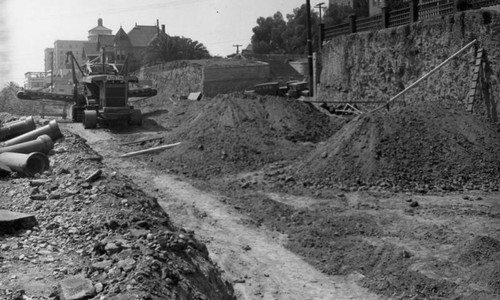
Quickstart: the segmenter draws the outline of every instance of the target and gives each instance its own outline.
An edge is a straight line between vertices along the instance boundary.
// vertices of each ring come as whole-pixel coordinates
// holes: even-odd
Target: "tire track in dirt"
[[[194,230],[198,239],[204,241],[209,249],[211,258],[224,270],[226,279],[233,283],[239,299],[368,299],[382,299],[358,285],[355,277],[326,276],[282,246],[283,236],[273,236],[264,229],[253,226],[249,220],[235,209],[224,204],[219,196],[201,191],[171,175],[158,173],[148,168],[142,163],[135,160],[118,158],[118,137],[102,130],[84,130],[80,124],[67,124],[69,129],[85,138],[90,146],[103,156],[106,163],[132,178],[144,191],[158,198],[159,202],[169,215],[173,222],[189,230]]]

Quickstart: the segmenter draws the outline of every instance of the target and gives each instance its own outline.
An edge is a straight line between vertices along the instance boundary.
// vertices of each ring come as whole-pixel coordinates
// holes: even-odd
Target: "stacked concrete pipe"
[[[55,120],[52,120],[46,125],[15,137],[8,140],[0,143],[0,146],[5,147],[17,144],[28,141],[34,140],[42,135],[48,135],[53,141],[57,141],[59,139],[63,137],[63,136]]]
[[[28,154],[34,152],[38,152],[48,154],[50,150],[54,149],[54,142],[49,136],[44,134],[38,137],[34,140],[32,140],[4,147],[0,147],[0,153],[11,152]]]
[[[32,116],[27,117],[27,118],[7,123],[3,124],[0,128],[0,140],[4,140],[12,138],[31,131],[36,129],[36,125],[34,121]]]
[[[11,135],[15,131],[17,135],[6,141],[0,143],[0,165],[4,171],[12,171],[29,176],[39,173],[42,173],[50,168],[49,160],[46,154],[53,149],[55,141],[63,137],[63,136],[55,120],[50,121],[49,124],[36,129],[32,129],[26,132],[26,128],[32,128],[28,117],[27,121],[19,121],[16,123],[9,123],[11,127],[4,130]],[[2,133],[0,128],[0,135]]]

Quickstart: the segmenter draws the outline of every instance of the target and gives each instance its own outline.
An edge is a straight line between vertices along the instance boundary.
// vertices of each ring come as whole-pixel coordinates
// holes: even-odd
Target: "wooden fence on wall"
[[[411,0],[406,2],[402,2],[391,8],[382,8],[381,14],[365,18],[358,18],[354,15],[349,17],[349,22],[336,25],[335,26],[325,27],[322,36],[327,40],[337,36],[358,32],[369,31],[409,24],[415,22],[425,19],[437,17],[452,14],[458,11],[454,0]],[[500,0],[467,0],[464,4],[466,9],[478,9],[484,7],[495,5],[500,5]]]

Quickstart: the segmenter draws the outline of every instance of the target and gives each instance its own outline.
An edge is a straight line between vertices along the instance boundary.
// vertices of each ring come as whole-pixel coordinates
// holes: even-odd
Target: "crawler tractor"
[[[127,74],[128,65],[127,60],[120,71],[116,64],[104,63],[104,57],[101,62],[88,62],[82,66],[79,65],[72,52],[68,52],[66,57],[71,59],[73,83],[73,95],[61,94],[31,90],[24,90],[17,93],[18,99],[33,100],[45,99],[72,103],[71,110],[72,118],[74,122],[82,122],[85,128],[96,128],[98,121],[105,121],[110,124],[126,121],[131,125],[142,125],[142,115],[140,110],[134,108],[128,104],[128,98],[133,97],[150,97],[156,95],[157,91],[151,88],[129,89],[129,83],[138,83],[138,78]],[[81,83],[78,81],[75,68],[79,70],[82,76]]]

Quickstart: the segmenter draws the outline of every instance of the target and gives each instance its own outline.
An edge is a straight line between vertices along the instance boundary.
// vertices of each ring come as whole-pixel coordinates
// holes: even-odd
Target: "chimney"
[[[98,26],[104,27],[103,26],[103,22],[102,18],[99,18],[98,21]]]
[[[165,32],[165,24],[163,24],[161,25],[162,31],[164,34]]]

